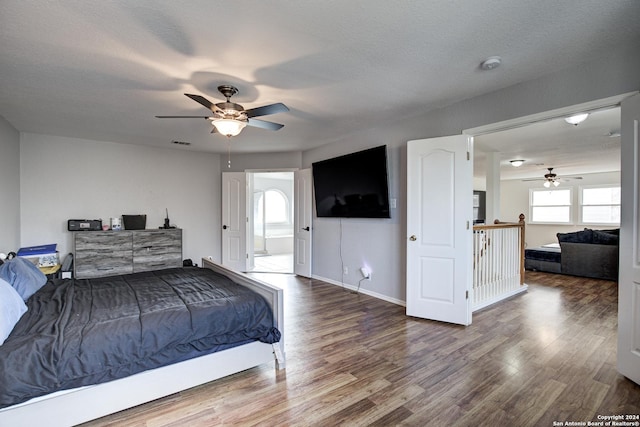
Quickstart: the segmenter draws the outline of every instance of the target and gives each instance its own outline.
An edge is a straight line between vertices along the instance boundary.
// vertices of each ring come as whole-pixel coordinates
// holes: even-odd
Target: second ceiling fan
[[[250,126],[270,130],[280,130],[285,125],[277,123],[256,119],[256,117],[290,111],[288,107],[282,103],[276,103],[244,110],[244,106],[230,101],[230,97],[238,93],[238,89],[230,85],[222,85],[218,87],[218,91],[226,98],[226,102],[213,103],[201,95],[189,94],[184,94],[210,110],[212,114],[205,116],[155,116],[158,118],[203,118],[212,122],[213,128],[212,133],[219,133],[225,136],[229,137],[238,135],[245,126]]]
[[[547,168],[548,172],[544,175],[543,182],[544,187],[549,188],[552,186],[557,187],[561,183],[559,182],[573,179],[580,180],[583,178],[580,176],[575,176],[560,178],[553,171],[554,168]],[[539,178],[533,178],[531,179],[524,179],[521,181],[539,181]]]

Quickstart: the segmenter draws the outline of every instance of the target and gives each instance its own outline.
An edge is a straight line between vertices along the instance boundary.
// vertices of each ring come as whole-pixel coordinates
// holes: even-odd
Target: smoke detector
[[[483,70],[492,70],[500,66],[502,61],[501,57],[499,56],[493,56],[486,59],[481,63],[480,68]]]

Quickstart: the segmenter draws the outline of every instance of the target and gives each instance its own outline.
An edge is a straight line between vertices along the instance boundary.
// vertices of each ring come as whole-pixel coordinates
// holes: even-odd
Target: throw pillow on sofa
[[[585,228],[583,231],[572,232],[566,233],[557,233],[558,242],[577,243],[593,243],[593,230]]]
[[[619,244],[618,243],[618,235],[604,231],[597,230],[593,230],[593,244],[615,245]]]

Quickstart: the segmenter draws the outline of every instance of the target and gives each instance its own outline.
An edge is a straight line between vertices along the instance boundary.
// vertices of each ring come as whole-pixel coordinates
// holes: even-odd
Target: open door
[[[312,176],[311,169],[305,169],[294,172],[294,195],[295,199],[294,220],[294,274],[306,277],[311,277],[311,253],[312,231],[311,227],[312,223]]]
[[[407,147],[407,259],[406,271],[407,283],[406,315],[464,325],[471,324],[471,300],[469,295],[472,290],[472,198],[473,190],[472,137],[465,135],[409,141]]]
[[[245,172],[224,172],[222,178],[222,264],[234,270],[243,272],[248,270],[247,233],[248,220],[247,211],[247,194],[252,194],[247,192],[247,178]]]
[[[618,372],[640,385],[640,139],[640,93],[621,101],[621,108],[621,202],[621,224],[619,240],[619,260],[618,337]]]

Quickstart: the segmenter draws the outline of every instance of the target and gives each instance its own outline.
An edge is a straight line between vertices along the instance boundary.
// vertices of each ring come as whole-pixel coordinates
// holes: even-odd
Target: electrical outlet
[[[364,267],[362,267],[361,266],[360,271],[362,275],[365,280],[371,280],[371,272],[368,268]]]
[[[345,266],[343,268],[343,273],[344,275],[348,275],[348,268],[349,267]]]

